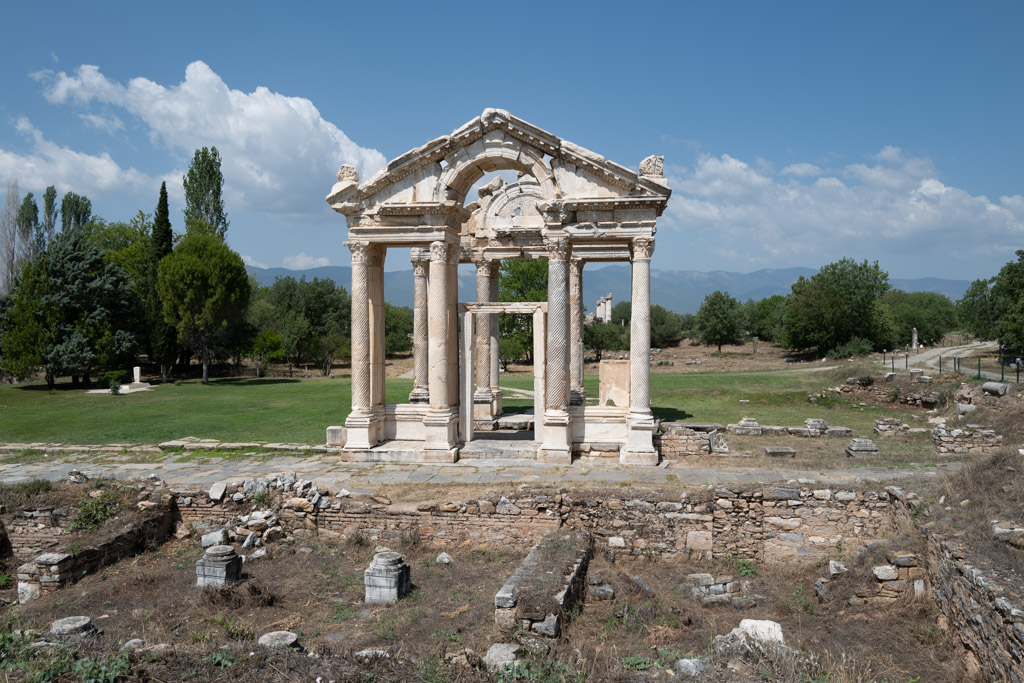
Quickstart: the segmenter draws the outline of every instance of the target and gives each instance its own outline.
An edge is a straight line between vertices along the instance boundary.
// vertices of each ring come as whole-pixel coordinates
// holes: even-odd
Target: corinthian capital
[[[449,246],[445,242],[439,241],[435,241],[430,244],[430,261],[445,261],[448,257]]]
[[[351,259],[353,264],[367,264],[371,263],[373,252],[370,244],[365,242],[350,242],[346,243],[352,254]]]
[[[561,237],[557,238],[552,238],[545,240],[545,247],[548,253],[549,260],[565,260],[567,255],[568,247],[568,239]]]
[[[632,240],[633,248],[633,259],[649,259],[652,255],[654,247],[654,237],[637,237]]]

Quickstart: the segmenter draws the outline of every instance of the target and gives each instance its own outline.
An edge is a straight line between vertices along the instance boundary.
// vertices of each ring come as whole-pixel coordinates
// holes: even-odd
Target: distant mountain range
[[[748,273],[721,271],[685,271],[653,270],[651,278],[651,302],[680,313],[695,313],[707,294],[717,290],[725,291],[741,301],[789,293],[792,283],[802,276],[809,277],[817,273],[816,269],[796,267],[781,269],[763,269]],[[585,306],[589,312],[595,310],[597,298],[610,293],[614,303],[630,299],[630,267],[626,264],[617,264],[601,267],[585,268],[583,278]],[[328,278],[351,289],[351,268],[347,266],[329,266],[298,270],[247,266],[248,273],[267,286],[278,277]],[[944,294],[954,300],[959,299],[970,285],[969,281],[934,278],[920,278],[916,279],[890,278],[891,287],[907,291],[928,291]],[[412,269],[401,271],[385,271],[384,286],[386,300],[393,305],[412,307],[413,303]],[[475,301],[475,271],[459,269],[459,301]]]

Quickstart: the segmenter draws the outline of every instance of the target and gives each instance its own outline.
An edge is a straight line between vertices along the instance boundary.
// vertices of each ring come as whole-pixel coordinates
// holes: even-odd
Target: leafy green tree
[[[940,340],[957,325],[956,309],[952,301],[945,295],[933,292],[904,292],[900,290],[893,290],[883,295],[882,300],[891,312],[896,332],[895,346],[911,344],[913,328],[917,329],[919,342],[930,345]]]
[[[39,248],[39,211],[33,193],[29,192],[23,199],[19,208],[17,221],[18,229],[17,261],[19,265],[32,260],[35,256]]]
[[[196,149],[193,159],[187,173],[183,178],[185,198],[185,207],[184,212],[186,232],[208,231],[223,240],[229,224],[222,197],[224,179],[221,169],[221,158],[216,147]]]
[[[869,340],[879,349],[892,344],[894,332],[890,318],[879,300],[889,289],[888,274],[876,264],[858,263],[851,259],[844,259],[825,266],[811,278],[800,277],[792,286],[785,312],[783,345],[794,350],[815,348],[820,352],[825,352],[859,337]]]
[[[999,272],[991,289],[991,298],[996,317],[994,328],[1002,348],[1014,351],[1024,351],[1024,250],[1016,250],[1017,261],[1008,262]]]
[[[281,340],[273,330],[266,329],[260,332],[254,339],[249,352],[249,357],[256,366],[256,377],[264,377],[269,364],[281,361],[284,357]]]
[[[750,300],[744,305],[746,317],[746,329],[752,335],[764,341],[778,342],[781,338],[783,333],[783,324],[786,302],[786,297],[782,295],[775,295],[755,301]]]
[[[391,305],[385,302],[385,348],[387,354],[406,353],[412,349],[413,319],[413,312],[411,308]]]
[[[144,300],[148,282],[151,235],[153,224],[151,215],[140,211],[128,222],[118,221],[108,222],[100,217],[95,217],[86,224],[83,229],[87,238],[103,250],[111,262],[124,269],[140,302]]]
[[[90,221],[92,214],[92,207],[91,202],[87,197],[79,195],[73,192],[68,192],[63,196],[60,213],[62,226],[62,231],[77,230],[82,230]]]
[[[650,309],[650,343],[652,347],[661,348],[673,346],[679,342],[684,336],[682,316],[657,304],[651,304]]]
[[[727,293],[716,290],[705,297],[697,313],[695,323],[696,331],[702,342],[707,345],[717,345],[719,354],[723,344],[733,343],[740,338],[742,332],[743,312],[741,304]]]
[[[163,383],[167,381],[169,367],[174,364],[178,353],[177,332],[164,318],[162,304],[157,290],[158,268],[160,261],[173,251],[173,233],[169,215],[168,198],[165,181],[160,188],[157,207],[154,214],[147,254],[146,291],[145,305],[147,338],[150,360],[159,364]]]
[[[584,347],[594,352],[598,360],[602,359],[605,352],[610,351],[623,350],[628,348],[629,342],[628,328],[611,322],[594,321],[583,328],[583,339]]]
[[[42,227],[45,239],[45,246],[48,246],[54,239],[58,210],[56,204],[56,190],[54,186],[50,184],[44,192],[43,214]]]
[[[631,320],[631,301],[620,301],[613,305],[611,313],[611,323],[621,326],[629,327]]]
[[[973,335],[981,339],[994,339],[996,335],[996,314],[991,296],[991,290],[996,281],[996,277],[985,279],[980,279],[973,281],[956,305],[959,320],[964,329]]]
[[[241,257],[215,236],[199,232],[186,235],[172,253],[159,262],[157,278],[157,288],[163,305],[164,319],[177,330],[179,341],[199,350],[202,360],[202,382],[208,384],[211,355],[215,345],[231,337],[235,329],[244,323],[251,292],[250,283]]]
[[[545,258],[534,260],[505,260],[501,262],[499,280],[499,301],[506,302],[526,301],[531,302],[547,301],[548,262]],[[499,355],[505,368],[509,362],[514,362],[525,358],[529,364],[533,362],[532,316],[524,314],[499,314]]]
[[[52,387],[57,376],[71,374],[73,386],[82,377],[87,385],[93,368],[119,366],[130,361],[136,347],[135,335],[124,327],[131,303],[128,278],[124,270],[109,261],[100,248],[91,242],[80,229],[58,234],[49,248],[23,267],[22,276],[11,296],[9,327],[4,336],[4,361],[13,375],[24,377],[32,373],[37,366],[43,366],[48,385]]]

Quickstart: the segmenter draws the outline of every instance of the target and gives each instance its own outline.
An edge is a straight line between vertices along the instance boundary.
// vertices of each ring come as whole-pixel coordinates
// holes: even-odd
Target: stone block
[[[779,458],[791,458],[795,457],[795,451],[792,447],[771,445],[763,447],[766,457]]]
[[[210,548],[216,546],[220,546],[228,543],[229,539],[228,533],[226,529],[222,529],[205,534],[201,538],[201,548]]]
[[[897,568],[891,565],[881,565],[872,567],[872,572],[876,579],[880,581],[894,581],[899,579],[899,573]]]
[[[410,568],[399,553],[388,551],[376,553],[370,565],[364,572],[365,602],[370,603],[395,603],[407,594],[411,589],[411,573]]]
[[[492,672],[496,672],[508,666],[514,666],[521,646],[515,643],[496,643],[490,647],[484,657],[484,662],[488,670]]]
[[[330,426],[326,428],[326,445],[329,447],[343,447],[345,442],[345,431],[343,426]]]
[[[197,561],[196,569],[197,579],[196,587],[220,587],[230,583],[240,581],[243,562],[242,558],[236,554],[232,546],[222,545],[216,545],[207,549],[205,556]]]
[[[845,450],[845,454],[850,457],[877,456],[879,453],[877,448],[870,439],[853,438]]]

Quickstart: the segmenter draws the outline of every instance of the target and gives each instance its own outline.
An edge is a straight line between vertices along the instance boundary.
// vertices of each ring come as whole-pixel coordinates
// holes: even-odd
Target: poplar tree
[[[221,170],[221,158],[216,147],[208,148],[196,149],[189,169],[183,180],[186,206],[184,210],[185,226],[188,233],[199,231],[209,232],[224,240],[229,223],[222,199],[222,192],[224,180]]]
[[[43,208],[43,213],[42,228],[45,234],[45,245],[48,246],[53,241],[54,237],[58,212],[56,204],[56,191],[55,186],[51,185],[46,188],[43,197],[44,201]]]
[[[176,341],[177,331],[168,324],[164,318],[161,301],[157,289],[157,277],[159,262],[173,251],[173,233],[169,215],[167,190],[165,181],[161,186],[153,224],[153,228],[150,243],[149,266],[149,282],[146,305],[150,358],[160,365],[162,381],[167,382],[168,367],[174,363],[178,349]]]

